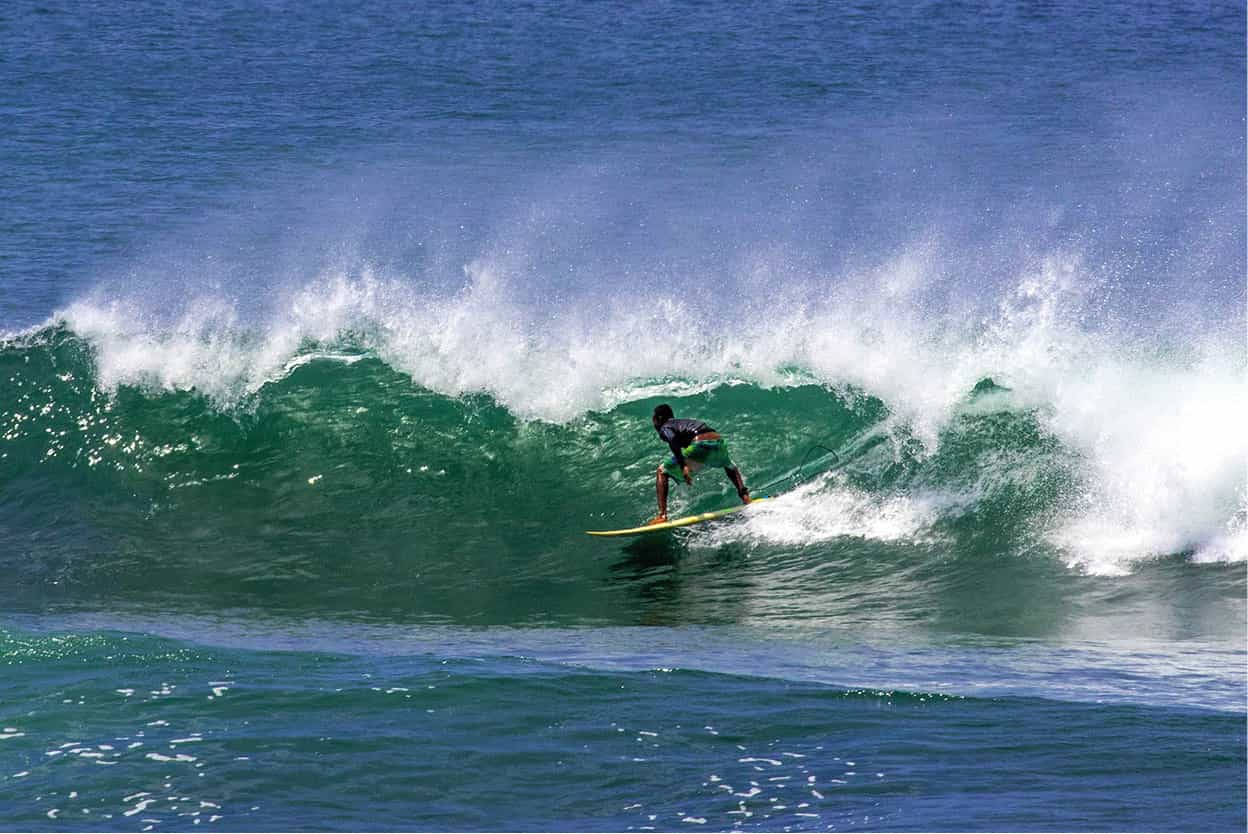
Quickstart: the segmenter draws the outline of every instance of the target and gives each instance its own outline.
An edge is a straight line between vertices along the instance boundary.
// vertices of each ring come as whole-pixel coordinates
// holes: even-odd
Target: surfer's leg
[[[725,467],[725,472],[737,491],[739,496],[744,504],[749,504],[752,500],[739,469],[735,467]]]
[[[667,521],[667,499],[672,479],[683,477],[682,471],[674,455],[658,466],[656,477],[656,492],[658,503],[659,515],[651,523]]]
[[[665,469],[665,464],[660,464],[657,470],[656,483],[656,491],[659,515],[650,523],[662,522],[667,520],[667,503],[670,477]]]
[[[722,439],[701,444],[705,450],[704,459],[707,465],[712,466],[722,467],[736,489],[739,496],[744,504],[749,504],[751,499],[739,469],[731,457],[727,442]]]

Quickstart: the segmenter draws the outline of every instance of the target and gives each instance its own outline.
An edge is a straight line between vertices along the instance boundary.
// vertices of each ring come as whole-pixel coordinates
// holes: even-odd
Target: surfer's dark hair
[[[674,416],[674,412],[669,404],[664,403],[658,405],[654,408],[653,415],[654,418],[660,418],[664,420],[672,419]]]

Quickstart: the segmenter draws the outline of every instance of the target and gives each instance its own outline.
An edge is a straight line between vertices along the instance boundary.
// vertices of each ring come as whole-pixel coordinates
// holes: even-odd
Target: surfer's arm
[[[683,454],[683,450],[675,442],[671,442],[668,447],[672,450],[673,456],[677,464],[683,471],[687,465],[686,460]]]
[[[676,462],[682,472],[684,481],[688,484],[692,485],[692,478],[689,466],[683,454],[683,451],[676,443],[670,444]]]
[[[683,468],[685,464],[685,459],[677,439],[676,434],[670,427],[665,425],[659,428],[658,432],[661,438],[669,447],[677,464]]]
[[[660,435],[668,444],[673,454],[673,458],[680,469],[687,484],[692,484],[692,479],[690,470],[682,449],[678,441],[674,432],[669,431],[659,430]]]

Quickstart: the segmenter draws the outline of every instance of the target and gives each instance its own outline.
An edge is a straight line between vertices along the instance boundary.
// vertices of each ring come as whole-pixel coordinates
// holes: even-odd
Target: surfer
[[[693,474],[706,466],[722,467],[745,505],[751,503],[751,497],[738,468],[730,457],[727,444],[715,429],[697,419],[676,419],[669,404],[660,404],[655,407],[651,421],[655,429],[672,450],[673,456],[658,467],[656,485],[659,514],[647,524],[659,524],[667,521],[667,501],[670,478],[681,477],[690,486],[693,482]]]

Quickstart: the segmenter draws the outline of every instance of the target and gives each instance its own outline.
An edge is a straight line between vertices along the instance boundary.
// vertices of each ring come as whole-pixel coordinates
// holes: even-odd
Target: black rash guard
[[[683,468],[685,461],[683,449],[691,444],[696,435],[716,431],[704,422],[693,419],[681,419],[671,418],[658,427],[657,431],[661,438],[668,444],[672,451],[677,464]]]

